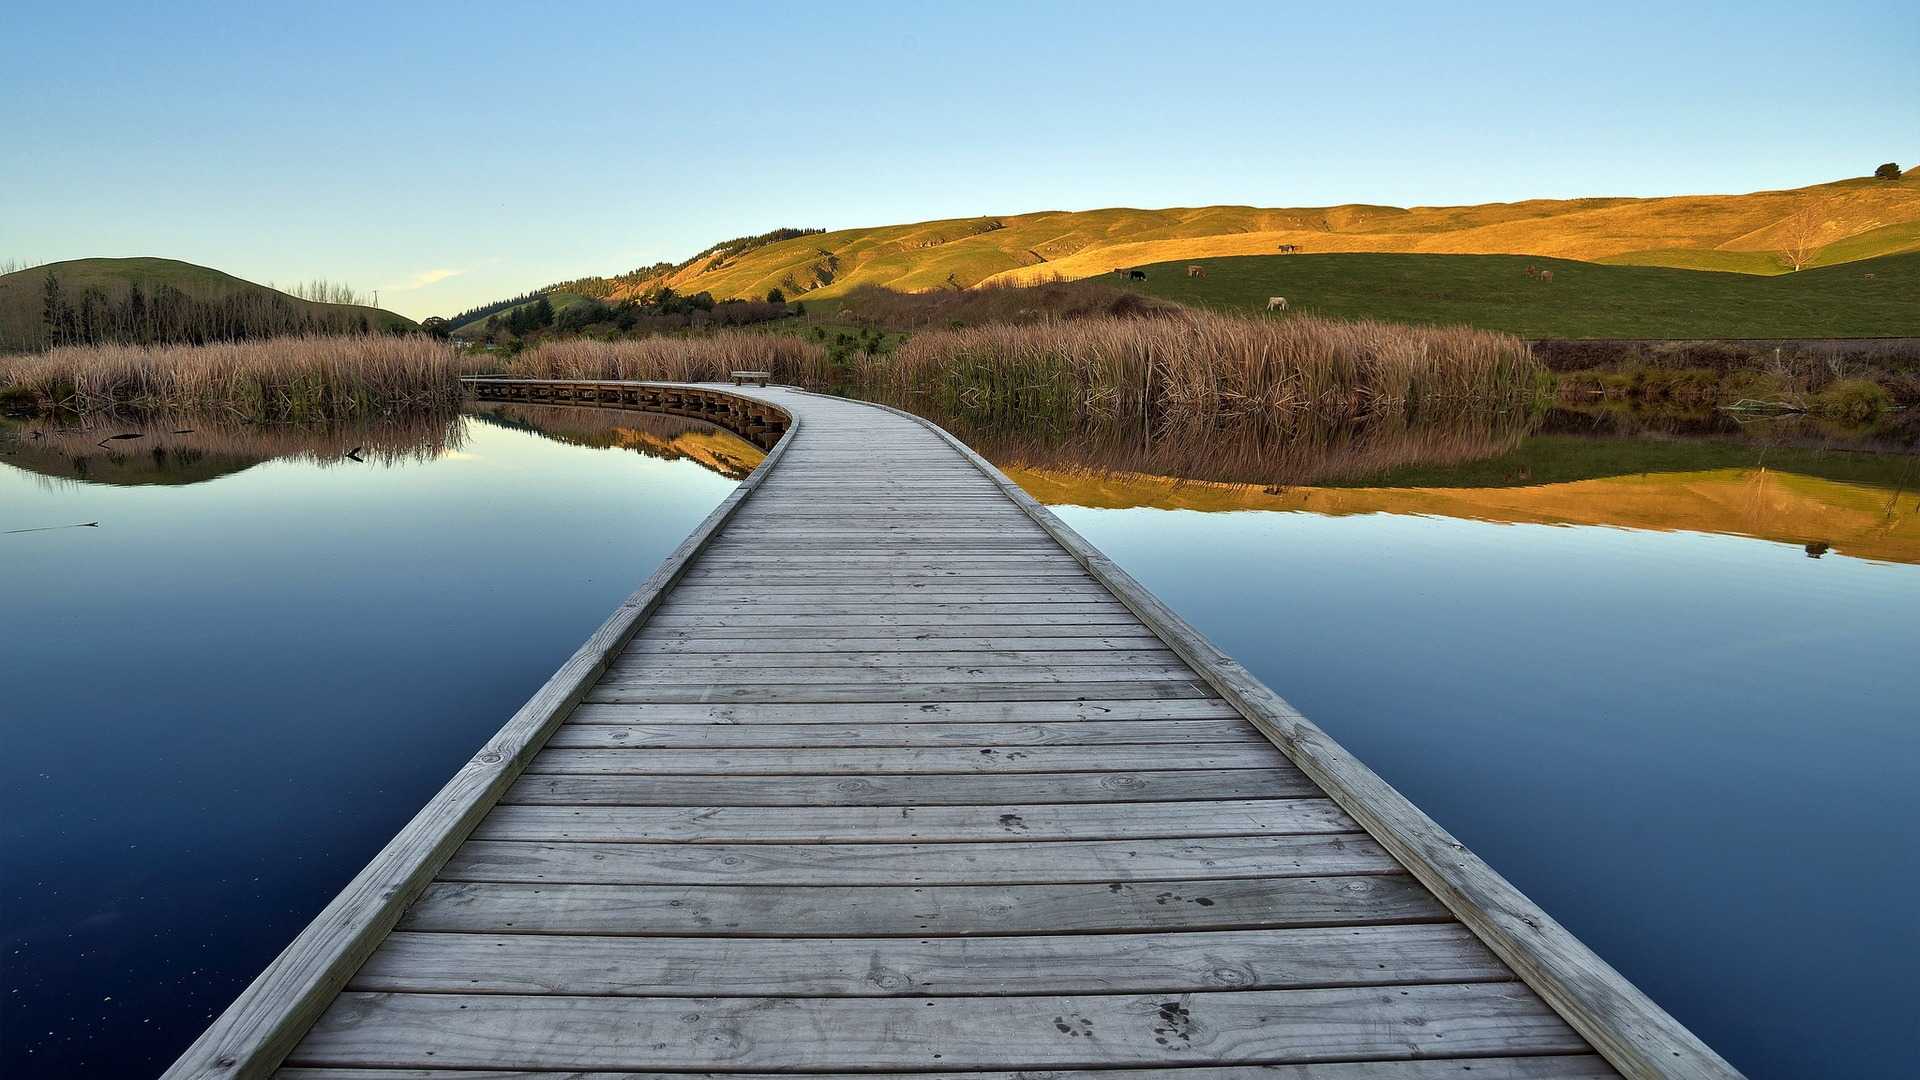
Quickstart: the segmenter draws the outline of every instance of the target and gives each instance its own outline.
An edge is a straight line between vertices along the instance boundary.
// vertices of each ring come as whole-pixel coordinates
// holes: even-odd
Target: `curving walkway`
[[[176,1076],[276,1075],[286,1080],[445,1080],[556,1075],[757,1077],[770,1074],[1312,1080],[1357,1077],[1563,1080],[1628,1075],[1735,1074],[1523,899],[1386,787],[966,449],[927,423],[872,406],[776,388],[742,393],[789,413],[794,427],[766,463],[610,625],[599,663],[560,673],[577,685],[540,706],[552,714],[480,755],[464,812],[413,843],[357,903],[390,907],[321,965],[326,938],[307,943],[305,973],[270,970],[255,987],[175,1069]],[[279,1030],[249,1038],[279,1005]]]

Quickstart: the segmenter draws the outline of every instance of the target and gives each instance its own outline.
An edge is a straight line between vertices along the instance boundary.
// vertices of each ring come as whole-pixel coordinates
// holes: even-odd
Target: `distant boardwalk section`
[[[1088,1080],[1399,1080],[1737,1076],[1731,1068],[1388,786],[979,457],[932,424],[889,409],[790,389],[476,379],[480,397],[622,406],[708,417],[771,448],[767,458],[173,1067],[169,1077],[279,1077],[285,1080],[468,1080],[538,1076],[891,1077]]]

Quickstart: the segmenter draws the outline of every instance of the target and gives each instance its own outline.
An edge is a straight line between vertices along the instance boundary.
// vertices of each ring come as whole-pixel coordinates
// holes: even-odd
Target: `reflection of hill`
[[[150,416],[136,419],[96,416],[0,421],[0,461],[45,476],[81,482],[121,486],[193,484],[237,473],[268,460],[293,458],[320,465],[345,460],[349,451],[357,451],[363,460],[387,463],[429,459],[460,443],[458,415],[448,414],[378,422],[335,425],[252,424],[235,425],[191,417]]]
[[[1108,508],[1304,511],[1329,515],[1380,513],[1426,515],[1506,523],[1607,526],[1662,531],[1689,531],[1746,536],[1795,544],[1826,543],[1842,554],[1902,563],[1920,563],[1920,495],[1909,485],[1850,483],[1757,467],[1627,475],[1558,483],[1497,487],[1302,487],[1271,489],[1125,474],[1094,474],[1010,467],[1008,474],[1043,503]],[[1913,482],[1920,482],[1920,466],[1915,466]]]
[[[735,434],[698,420],[623,409],[592,408],[588,406],[475,403],[469,407],[470,414],[481,421],[534,432],[557,441],[584,447],[626,449],[664,460],[687,460],[731,479],[744,479],[765,457],[765,452]]]
[[[1675,438],[1650,434],[1614,438],[1579,435],[1535,435],[1504,453],[1475,461],[1418,463],[1358,477],[1352,483],[1373,487],[1502,487],[1546,484],[1654,473],[1686,473],[1762,467],[1843,482],[1887,486],[1920,482],[1920,466],[1916,466],[1905,441],[1823,437],[1806,426],[1760,428],[1750,437]]]

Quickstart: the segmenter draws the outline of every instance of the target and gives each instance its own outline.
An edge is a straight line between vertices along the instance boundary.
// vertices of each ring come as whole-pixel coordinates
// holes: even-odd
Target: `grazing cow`
[[[1525,275],[1531,279],[1537,278],[1540,272],[1538,268],[1532,265],[1528,265],[1524,271]]]
[[[1206,276],[1206,267],[1196,264],[1187,265],[1186,274],[1189,278],[1202,278]]]
[[[1137,269],[1128,271],[1128,280],[1141,281],[1146,280],[1148,276],[1146,271]]]
[[[1288,306],[1288,300],[1283,296],[1273,296],[1268,299],[1266,307],[1266,311],[1281,310],[1287,310]]]
[[[1538,274],[1539,281],[1551,282],[1554,278],[1553,270],[1548,269],[1541,269]]]
[[[1289,243],[1279,245],[1278,250],[1282,253],[1296,253],[1299,249],[1298,245]]]
[[[1874,272],[1867,272],[1863,275],[1865,280],[1874,280],[1876,276]]]

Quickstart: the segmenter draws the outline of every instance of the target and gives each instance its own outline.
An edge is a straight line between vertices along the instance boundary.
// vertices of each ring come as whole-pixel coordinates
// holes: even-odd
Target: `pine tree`
[[[145,294],[137,282],[131,286],[124,308],[123,337],[130,342],[146,343],[150,337],[147,326],[147,306]]]
[[[542,295],[533,306],[532,317],[533,327],[542,328],[552,325],[554,318],[554,309],[547,296]]]
[[[64,344],[62,312],[65,304],[62,288],[57,276],[49,271],[45,277],[43,288],[43,324],[46,337],[50,345]]]

